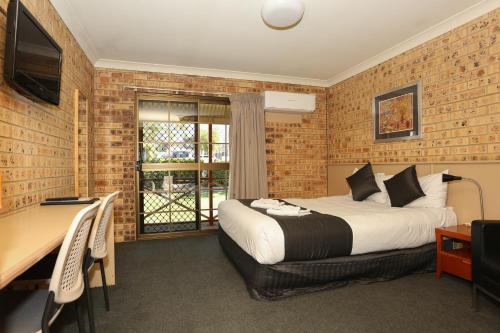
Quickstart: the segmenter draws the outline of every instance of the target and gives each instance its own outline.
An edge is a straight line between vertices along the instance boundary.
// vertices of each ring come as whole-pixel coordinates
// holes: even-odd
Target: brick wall
[[[267,123],[266,128],[268,173],[269,177],[269,189],[271,197],[314,197],[326,194],[326,92],[324,88],[262,82],[155,73],[113,70],[98,68],[95,73],[95,91],[94,106],[95,132],[94,136],[95,154],[94,169],[96,194],[100,195],[117,190],[123,191],[123,201],[116,206],[115,221],[115,240],[120,241],[134,240],[136,235],[135,191],[134,171],[136,140],[135,92],[124,88],[128,86],[136,86],[154,88],[166,88],[225,93],[250,92],[259,92],[263,89],[317,94],[317,111],[311,114],[305,115],[300,123]]]
[[[435,162],[500,160],[500,8],[464,25],[329,88],[328,93],[329,165],[370,161],[375,162]],[[421,80],[423,88],[423,139],[403,142],[373,144],[372,96],[416,80]]]
[[[0,164],[0,170],[4,178],[3,192],[4,196],[3,207],[0,211],[1,215],[38,202],[45,197],[68,195],[74,192],[73,173],[73,101],[74,89],[78,88],[87,96],[91,97],[92,89],[93,67],[57,13],[48,0],[24,0],[23,2],[42,25],[63,49],[61,101],[58,107],[44,103],[32,101],[19,95],[5,83],[3,77],[6,19],[5,11],[9,0],[0,0]]]

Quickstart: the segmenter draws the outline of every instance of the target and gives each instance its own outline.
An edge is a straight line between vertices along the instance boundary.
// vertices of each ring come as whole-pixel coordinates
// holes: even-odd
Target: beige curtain
[[[229,197],[235,199],[262,198],[267,198],[268,194],[265,140],[265,119],[263,103],[263,97],[259,94],[235,94],[230,97],[231,105],[230,140],[230,154]]]

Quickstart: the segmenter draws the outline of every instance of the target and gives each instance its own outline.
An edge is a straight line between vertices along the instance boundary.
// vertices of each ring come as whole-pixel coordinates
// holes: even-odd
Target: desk
[[[89,205],[69,205],[41,206],[37,205],[26,208],[22,211],[0,218],[0,290],[13,280],[55,249],[60,246],[73,219],[77,213]],[[114,256],[113,225],[112,218],[108,225],[107,235],[108,257],[105,261],[105,268],[108,285],[113,285],[115,281]],[[91,274],[91,286],[100,286],[100,276]]]

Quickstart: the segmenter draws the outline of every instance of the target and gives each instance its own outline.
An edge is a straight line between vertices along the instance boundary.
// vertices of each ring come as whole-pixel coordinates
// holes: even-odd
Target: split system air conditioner
[[[283,92],[273,91],[263,91],[264,101],[264,107],[266,111],[281,112],[308,113],[315,111],[316,102],[316,98],[315,94],[304,94]]]

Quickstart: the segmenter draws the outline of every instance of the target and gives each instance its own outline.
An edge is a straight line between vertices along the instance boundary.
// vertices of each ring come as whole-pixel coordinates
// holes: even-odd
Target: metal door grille
[[[144,233],[162,232],[195,230],[199,229],[198,205],[197,199],[198,195],[198,171],[184,171],[180,172],[164,171],[153,171],[151,172],[142,172],[140,197],[143,203],[140,215]]]

